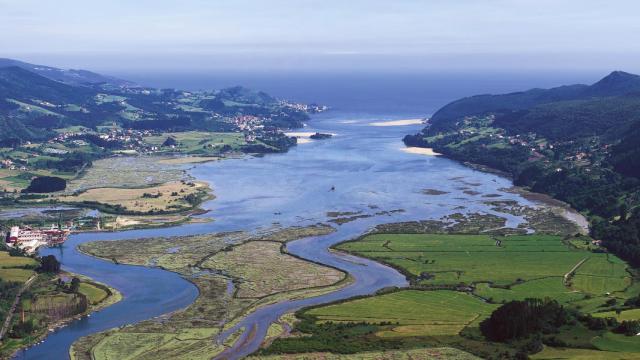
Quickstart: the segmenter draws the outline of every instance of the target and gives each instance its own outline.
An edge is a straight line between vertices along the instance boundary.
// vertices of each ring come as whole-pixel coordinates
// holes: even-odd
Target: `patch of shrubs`
[[[49,193],[59,191],[66,189],[66,180],[58,177],[48,176],[43,176],[39,177],[32,178],[30,185],[22,192],[31,193]]]
[[[558,328],[568,323],[570,319],[570,314],[560,305],[555,301],[546,301],[538,299],[527,299],[523,301],[512,301],[505,304],[500,307],[493,312],[490,317],[483,321],[480,325],[480,329],[483,335],[489,340],[499,342],[506,342],[511,340],[524,338],[535,334],[556,332]]]

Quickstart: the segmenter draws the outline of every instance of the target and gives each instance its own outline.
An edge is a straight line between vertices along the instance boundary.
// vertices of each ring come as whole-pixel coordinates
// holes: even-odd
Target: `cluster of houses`
[[[28,227],[21,228],[23,227],[15,226],[11,227],[6,236],[6,245],[23,251],[28,254],[34,253],[40,246],[52,246],[64,243],[70,233],[70,229],[51,225],[51,227],[46,229],[35,229]]]
[[[261,118],[251,115],[238,115],[231,119],[232,122],[239,130],[247,132],[255,131],[264,128],[264,126]]]
[[[27,169],[26,165],[21,165],[14,163],[14,161],[10,159],[3,159],[1,160],[0,161],[0,168],[3,168],[11,170],[17,170],[26,171]]]
[[[324,105],[310,104],[297,103],[291,102],[284,100],[279,101],[279,105],[300,111],[311,113],[318,113],[326,111],[330,108]]]

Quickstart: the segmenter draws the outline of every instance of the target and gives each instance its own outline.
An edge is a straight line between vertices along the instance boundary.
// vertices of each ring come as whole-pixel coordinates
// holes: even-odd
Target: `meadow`
[[[640,318],[636,310],[624,310],[619,315],[613,310],[637,293],[637,286],[625,262],[595,246],[575,246],[591,242],[587,236],[569,237],[540,234],[527,235],[419,234],[374,233],[337,245],[337,249],[387,263],[406,274],[411,282],[410,288],[303,310],[297,313],[299,321],[294,330],[294,336],[275,340],[263,354],[291,353],[313,351],[349,352],[354,348],[363,350],[450,346],[487,358],[513,357],[521,344],[517,342],[510,344],[492,343],[484,340],[477,326],[502,303],[529,298],[556,300],[567,307],[599,317],[610,317],[627,320]],[[548,347],[534,358],[615,358],[619,354],[621,359],[639,358],[640,342],[637,338],[615,334],[607,330],[592,330],[579,323],[563,327],[555,337],[558,342],[577,349],[568,349]]]
[[[101,210],[108,212],[131,214],[166,213],[185,211],[193,209],[194,205],[199,204],[209,191],[207,183],[199,182],[174,181],[154,186],[141,188],[123,188],[111,187],[93,188],[74,195],[63,195],[55,197],[58,201],[71,204],[96,203]]]
[[[10,256],[8,252],[4,251],[0,251],[0,280],[6,282],[15,282],[24,283],[35,273],[34,269],[40,264],[32,258],[26,257]]]
[[[243,133],[225,133],[197,131],[186,131],[188,132],[165,133],[161,135],[148,136],[143,138],[144,142],[148,144],[160,147],[161,152],[172,153],[178,152],[188,154],[219,154],[222,147],[227,146],[234,150],[239,150],[241,146],[246,144]],[[169,136],[177,141],[175,148],[167,147],[162,148],[161,146]]]
[[[375,335],[382,337],[395,337],[457,335],[462,329],[478,319],[485,319],[498,305],[489,304],[467,293],[443,290],[426,292],[418,290],[405,290],[388,294],[349,301],[333,305],[311,309],[306,314],[314,316],[321,322],[356,323],[364,321],[370,323],[388,323],[395,324],[392,328],[381,331]]]
[[[478,294],[502,300],[521,299],[541,292],[552,297],[558,296],[565,300],[576,299],[575,293],[597,296],[624,291],[632,282],[626,264],[611,254],[587,251],[576,248],[559,236],[551,235],[519,235],[505,236],[458,234],[373,234],[354,241],[341,244],[336,248],[387,263],[407,273],[415,285],[478,284]]]
[[[162,162],[167,158],[147,156],[136,156],[134,157],[123,156],[119,157],[111,157],[94,161],[91,167],[85,170],[79,177],[74,179],[67,184],[67,193],[73,193],[85,191],[89,189],[109,187],[128,188],[139,188],[187,179],[183,168],[179,166],[173,166]]]
[[[426,359],[439,359],[462,360],[475,360],[479,358],[463,351],[457,349],[442,347],[436,347],[432,348],[403,350],[397,350],[377,351],[358,353],[357,355],[345,354],[336,354],[327,352],[321,353],[290,354],[253,356],[248,359],[278,360],[376,360],[384,359],[387,360],[403,360]]]

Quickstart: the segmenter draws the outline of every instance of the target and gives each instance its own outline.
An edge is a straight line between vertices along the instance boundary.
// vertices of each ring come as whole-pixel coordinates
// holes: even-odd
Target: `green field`
[[[377,334],[382,337],[432,336],[443,335],[457,335],[464,327],[487,316],[498,306],[486,303],[477,298],[465,293],[444,290],[436,291],[405,290],[388,294],[349,301],[334,305],[312,309],[306,313],[317,317],[319,321],[344,322],[358,323],[364,321],[370,323],[383,323],[387,322],[398,325]]]
[[[86,296],[89,302],[94,305],[99,303],[108,297],[109,293],[103,289],[99,287],[89,283],[85,282],[81,282],[79,290],[80,293]]]
[[[486,283],[477,284],[475,292],[476,294],[491,301],[500,303],[512,300],[522,300],[533,297],[542,298],[551,298],[563,303],[579,300],[584,298],[584,294],[578,292],[566,287],[563,283],[563,277],[548,277],[524,282],[524,283],[512,286],[508,289],[493,287]]]
[[[31,258],[25,257],[15,257],[9,256],[9,253],[5,251],[0,251],[0,280],[8,282],[24,282],[35,273],[32,269],[26,269],[23,267],[34,267],[38,265],[37,261]]]
[[[4,269],[0,269],[0,278],[5,281],[10,282],[25,282],[35,273],[31,270],[21,269],[13,269],[15,268],[6,269],[2,268]]]
[[[620,321],[640,319],[640,309],[623,310],[619,316],[614,310],[621,307],[625,300],[637,295],[640,289],[624,261],[591,245],[582,246],[589,238],[566,238],[543,234],[503,236],[460,234],[372,234],[338,245],[338,249],[384,262],[406,273],[416,290],[405,290],[312,309],[302,312],[301,319],[312,335],[310,340],[275,340],[273,351],[292,351],[298,346],[312,346],[314,341],[331,341],[339,350],[343,341],[339,336],[350,336],[363,322],[375,327],[374,333],[378,341],[399,340],[400,344],[388,343],[381,348],[407,346],[408,339],[420,339],[422,346],[433,346],[432,341],[457,347],[485,357],[495,358],[496,352],[515,350],[519,345],[511,344],[506,348],[496,348],[497,343],[479,342],[482,338],[477,325],[501,303],[529,298],[552,299],[566,306],[597,317],[613,317]],[[614,334],[609,330],[594,330],[578,322],[553,335],[564,346],[581,349],[546,348],[534,357],[539,359],[640,358],[640,337]],[[357,328],[350,329],[331,328],[339,334],[332,338],[329,331],[318,326],[347,323]],[[433,290],[460,286],[461,282],[474,293]],[[364,348],[371,347],[370,339],[363,335],[353,343]],[[317,325],[309,327],[307,315],[313,315]]]
[[[490,283],[495,285],[510,286],[510,289],[495,289],[479,284],[479,293],[502,300],[519,299],[541,293],[551,297],[560,296],[560,300],[568,301],[576,299],[576,292],[593,295],[603,295],[610,292],[622,291],[631,284],[631,278],[626,269],[626,264],[614,256],[603,253],[594,253],[576,248],[564,242],[561,236],[543,235],[526,235],[499,237],[488,235],[401,234],[374,234],[355,241],[341,244],[337,248],[385,262],[401,269],[413,277],[414,282],[421,285],[470,283]],[[567,288],[562,289],[562,282],[565,275],[581,263]],[[496,246],[496,239],[502,240],[501,246]]]
[[[545,347],[543,351],[539,353],[530,356],[531,359],[540,360],[559,360],[563,359],[582,360],[608,360],[612,359],[625,360],[639,359],[639,354],[635,353],[619,352],[611,352],[586,349],[557,348]]]
[[[273,360],[382,360],[406,360],[429,359],[467,360],[475,360],[480,358],[453,348],[448,348],[438,347],[436,348],[415,349],[407,350],[392,350],[384,351],[366,352],[355,354],[335,354],[327,352],[309,353],[294,355],[289,354],[285,355],[255,356],[248,357],[250,359]]]
[[[37,266],[38,262],[32,258],[15,256],[10,256],[8,252],[0,251],[0,268],[8,268],[25,266],[26,265]]]
[[[178,145],[175,149],[168,148],[164,149],[170,152],[180,152],[194,154],[199,154],[211,152],[215,152],[225,145],[229,145],[233,149],[237,149],[241,146],[246,144],[243,133],[226,133],[214,132],[192,131],[184,132],[168,133],[158,136],[149,136],[142,139],[149,145],[161,146],[168,137],[172,137],[177,141]]]
[[[640,336],[627,336],[620,334],[614,334],[609,332],[597,337],[592,340],[592,344],[596,346],[598,349],[606,351],[623,352],[640,352]],[[638,354],[639,359],[640,358],[640,354]]]
[[[619,315],[614,311],[602,312],[593,314],[594,317],[609,318],[614,318],[619,321],[632,320],[640,320],[640,309],[633,309],[621,311]]]

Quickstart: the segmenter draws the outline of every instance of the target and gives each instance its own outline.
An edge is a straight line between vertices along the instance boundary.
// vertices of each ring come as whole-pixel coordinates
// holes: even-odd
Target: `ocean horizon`
[[[530,71],[514,72],[423,72],[419,73],[397,72],[365,72],[357,73],[335,72],[225,72],[211,71],[183,72],[167,71],[165,72],[117,72],[109,74],[147,86],[162,88],[173,88],[187,90],[211,90],[240,85],[264,92],[279,98],[308,103],[317,103],[329,106],[335,111],[346,113],[370,114],[380,116],[429,116],[446,104],[459,98],[481,94],[495,94],[527,90],[533,88],[545,88],[578,83],[594,83],[607,73],[589,72]]]

